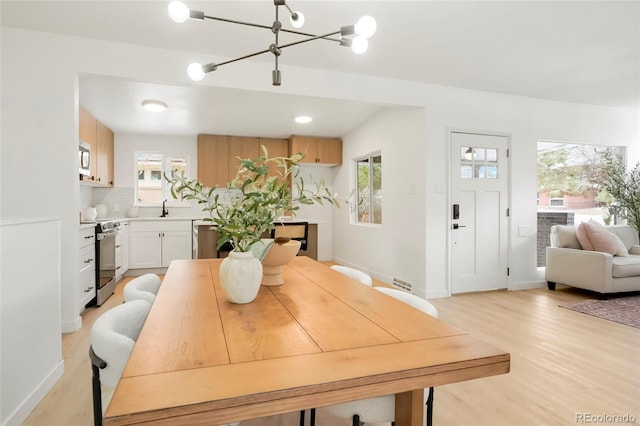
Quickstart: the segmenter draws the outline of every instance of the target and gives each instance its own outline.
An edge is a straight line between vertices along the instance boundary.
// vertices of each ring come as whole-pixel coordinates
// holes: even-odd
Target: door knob
[[[460,225],[456,223],[454,224],[453,225],[453,229],[457,229],[467,227],[464,225]]]

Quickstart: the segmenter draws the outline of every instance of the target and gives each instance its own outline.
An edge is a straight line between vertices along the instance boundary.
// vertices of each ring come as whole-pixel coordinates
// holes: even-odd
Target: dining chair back
[[[358,281],[361,283],[366,285],[370,287],[373,285],[372,278],[367,274],[359,270],[352,268],[340,265],[331,265],[330,268],[345,275]]]
[[[271,232],[271,238],[275,239],[281,237],[286,237],[292,240],[296,240],[301,242],[300,251],[306,251],[308,244],[309,222],[277,222]]]
[[[395,395],[386,395],[378,397],[328,406],[320,408],[336,417],[344,419],[352,419],[353,426],[359,426],[361,422],[366,423],[372,423],[385,422],[392,423],[395,419]],[[383,287],[374,287],[374,289],[403,302],[434,317],[438,318],[438,311],[431,303],[413,294],[398,289]],[[427,408],[426,419],[426,425],[432,426],[433,422],[433,403],[434,389],[430,386],[426,403]]]
[[[125,285],[123,291],[124,301],[127,302],[140,299],[147,301],[152,304],[161,285],[161,281],[157,274],[148,273],[133,279]]]
[[[107,406],[113,391],[118,383],[151,306],[149,302],[139,299],[115,306],[98,317],[91,328],[91,344],[89,351],[92,367],[94,426],[102,426],[103,407]]]

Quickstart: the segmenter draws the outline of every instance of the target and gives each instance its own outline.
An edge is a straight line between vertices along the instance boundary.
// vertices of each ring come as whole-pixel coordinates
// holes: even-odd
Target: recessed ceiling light
[[[295,122],[301,124],[311,123],[312,119],[310,116],[298,116],[296,117],[295,118]]]
[[[142,106],[145,110],[153,112],[160,112],[164,111],[167,107],[167,104],[161,101],[157,100],[145,100],[142,102]]]

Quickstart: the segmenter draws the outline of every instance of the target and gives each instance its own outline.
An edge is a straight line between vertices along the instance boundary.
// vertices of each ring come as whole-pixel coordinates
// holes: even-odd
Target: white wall
[[[0,267],[0,425],[19,425],[63,374],[60,314],[60,221],[56,218],[33,218],[25,220],[0,220],[1,261]]]
[[[268,74],[272,64],[246,61],[240,66],[218,70],[215,79],[205,79],[201,84],[225,87],[420,107],[425,109],[423,121],[401,115],[384,117],[391,129],[406,119],[414,146],[389,145],[383,154],[393,164],[398,164],[394,150],[419,153],[406,159],[416,167],[422,165],[419,156],[424,157],[423,178],[416,182],[416,195],[400,197],[425,214],[410,214],[417,241],[424,238],[424,250],[417,244],[419,257],[385,261],[376,272],[382,276],[393,276],[410,268],[416,276],[406,278],[427,286],[416,291],[430,297],[445,296],[447,292],[448,193],[436,190],[447,183],[447,128],[492,130],[512,134],[512,174],[511,201],[512,209],[510,262],[512,286],[536,281],[535,240],[516,238],[513,230],[522,225],[536,228],[535,200],[536,196],[535,173],[536,140],[540,139],[567,140],[589,143],[634,146],[637,162],[639,137],[638,111],[621,110],[532,99],[365,76],[288,67],[286,84],[276,88],[248,75]],[[2,94],[0,191],[2,195],[1,216],[30,217],[46,214],[61,217],[61,260],[62,294],[61,311],[63,330],[75,330],[81,325],[77,297],[78,278],[76,269],[79,196],[77,168],[78,121],[77,108],[78,73],[92,73],[158,83],[191,85],[183,70],[187,63],[218,60],[207,55],[172,51],[1,27]],[[351,227],[334,231],[334,245],[347,244],[366,248],[372,258],[381,259],[388,257],[388,242],[403,250],[405,245],[396,241],[404,236]],[[375,129],[390,135],[380,124],[370,122],[354,133],[353,140],[360,141],[367,134],[373,139]],[[384,219],[389,224],[407,220],[401,205]],[[343,253],[345,262],[366,265],[357,252]],[[423,264],[422,273],[415,273],[413,264]],[[395,165],[393,173],[385,178],[387,183],[399,169]],[[344,174],[334,184],[344,186]]]
[[[413,283],[418,294],[424,293],[426,248],[424,236],[426,207],[424,198],[425,188],[426,141],[425,110],[418,108],[395,108],[383,112],[344,138],[343,166],[336,173],[334,185],[339,193],[348,194],[356,185],[355,172],[352,162],[355,158],[378,151],[382,153],[383,210],[382,215],[382,225],[364,225],[352,223],[353,211],[347,206],[334,212],[334,259],[340,263],[357,267],[384,281],[391,282],[394,277]]]

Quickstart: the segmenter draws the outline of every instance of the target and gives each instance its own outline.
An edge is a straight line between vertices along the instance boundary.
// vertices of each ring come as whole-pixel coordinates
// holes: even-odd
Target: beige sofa
[[[638,236],[638,232],[630,226],[609,226],[605,228],[610,232],[617,235],[625,246],[630,255],[620,256],[602,252],[583,250],[576,234],[576,226],[562,225],[553,225],[551,229],[551,247],[546,247],[546,268],[545,277],[549,290],[555,290],[556,283],[559,283],[600,293],[613,293],[635,291],[640,291],[640,248]]]

